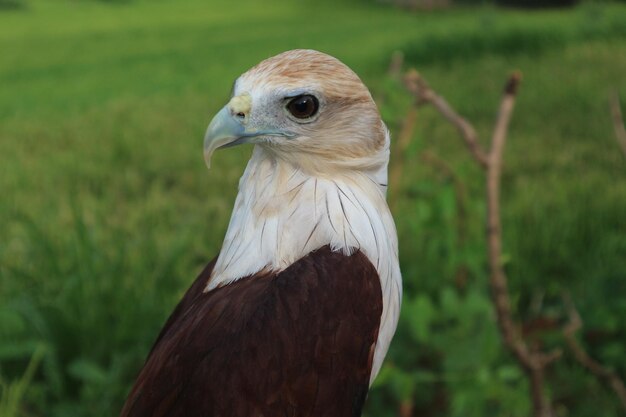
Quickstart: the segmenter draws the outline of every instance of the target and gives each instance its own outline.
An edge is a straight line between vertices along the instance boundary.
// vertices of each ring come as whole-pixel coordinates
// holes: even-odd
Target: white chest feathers
[[[398,262],[396,229],[385,199],[386,166],[379,172],[371,176],[364,174],[317,176],[306,175],[287,162],[271,157],[261,148],[257,146],[240,182],[238,195],[222,248],[206,291],[261,271],[281,271],[314,250],[329,244],[332,250],[350,254],[359,249],[367,256],[379,273],[383,298],[383,311],[370,382],[374,379],[380,368],[397,324],[402,293],[400,271]]]

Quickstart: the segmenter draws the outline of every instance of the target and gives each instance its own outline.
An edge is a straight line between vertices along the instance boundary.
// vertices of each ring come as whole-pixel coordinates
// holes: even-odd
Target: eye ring
[[[296,119],[304,121],[311,118],[316,115],[319,109],[319,100],[315,96],[308,94],[303,94],[290,99],[286,106],[287,111]]]

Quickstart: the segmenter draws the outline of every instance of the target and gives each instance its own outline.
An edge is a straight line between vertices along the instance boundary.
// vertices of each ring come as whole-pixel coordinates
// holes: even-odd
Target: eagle
[[[252,154],[239,183],[239,191],[220,252],[197,277],[163,327],[123,407],[121,417],[201,417],[360,416],[369,387],[379,371],[397,325],[402,295],[396,228],[386,200],[390,136],[368,89],[350,68],[332,56],[313,50],[291,50],[264,60],[240,76],[234,83],[231,99],[211,120],[204,139],[204,157],[208,166],[215,150],[241,144],[254,144]]]

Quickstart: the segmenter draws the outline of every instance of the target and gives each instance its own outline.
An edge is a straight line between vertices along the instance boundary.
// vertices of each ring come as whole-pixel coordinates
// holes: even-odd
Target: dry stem
[[[415,97],[418,104],[431,103],[450,123],[456,127],[474,160],[486,171],[487,212],[487,235],[491,290],[499,328],[504,344],[512,353],[529,376],[535,417],[548,417],[552,415],[551,405],[544,391],[544,371],[546,366],[562,355],[558,350],[546,353],[530,349],[518,330],[520,326],[515,323],[512,316],[506,276],[501,262],[502,256],[502,232],[500,216],[500,186],[503,154],[509,124],[515,101],[517,91],[521,78],[520,73],[514,73],[507,82],[492,137],[491,146],[488,153],[483,150],[475,130],[471,124],[462,117],[413,70],[405,75],[405,86]]]
[[[568,346],[577,361],[590,372],[599,379],[602,380],[613,389],[619,400],[625,411],[626,409],[626,387],[624,383],[614,371],[604,366],[600,363],[589,356],[576,339],[575,334],[582,328],[583,322],[579,314],[569,297],[564,297],[565,303],[568,307],[569,323],[563,330],[563,335]]]
[[[552,414],[550,404],[544,393],[544,368],[561,354],[557,351],[547,354],[529,349],[527,344],[519,333],[512,317],[508,291],[507,278],[502,265],[502,233],[500,213],[500,190],[503,154],[509,124],[515,101],[517,89],[521,80],[521,74],[515,72],[509,79],[505,87],[503,96],[493,132],[486,175],[487,209],[487,231],[491,288],[499,326],[505,345],[509,348],[526,371],[530,378],[534,412],[535,416],[548,416]]]
[[[515,103],[516,93],[522,76],[518,73],[512,74],[505,87],[488,152],[484,151],[473,126],[450,106],[445,99],[437,94],[415,70],[411,70],[404,77],[405,86],[415,97],[417,106],[430,103],[458,130],[474,161],[486,172],[487,223],[487,235],[490,276],[490,285],[499,328],[504,345],[510,350],[529,377],[534,417],[552,417],[552,407],[544,391],[544,373],[547,366],[561,356],[562,352],[558,349],[545,353],[533,345],[529,346],[519,331],[520,327],[513,319],[508,291],[507,277],[502,264],[502,232],[500,212],[500,196],[503,155],[510,120]],[[590,357],[577,341],[575,334],[582,326],[582,319],[570,300],[566,298],[569,314],[569,323],[563,330],[565,341],[577,361],[594,375],[611,387],[618,397],[622,406],[626,411],[626,387],[623,380],[613,371]],[[610,103],[616,138],[626,158],[626,133],[617,91],[611,97]],[[401,148],[405,150],[415,124],[415,115],[410,111],[400,136]]]
[[[454,126],[457,128],[468,149],[476,161],[485,169],[488,163],[488,159],[480,144],[475,130],[471,124],[457,113],[443,98],[434,92],[416,70],[410,70],[405,76],[405,86],[416,98],[418,104],[430,103]]]

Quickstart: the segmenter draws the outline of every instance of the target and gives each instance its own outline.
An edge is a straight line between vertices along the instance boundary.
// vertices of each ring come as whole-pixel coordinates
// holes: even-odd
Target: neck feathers
[[[378,371],[396,327],[401,297],[401,280],[397,255],[397,239],[395,227],[385,199],[386,185],[386,165],[370,173],[352,170],[339,174],[326,176],[308,174],[288,161],[278,157],[260,146],[256,146],[251,159],[240,181],[238,195],[222,248],[206,290],[207,291],[261,271],[280,272],[312,251],[326,245],[347,255],[359,249],[367,256],[379,273],[383,295],[383,312],[372,372],[372,381]]]

